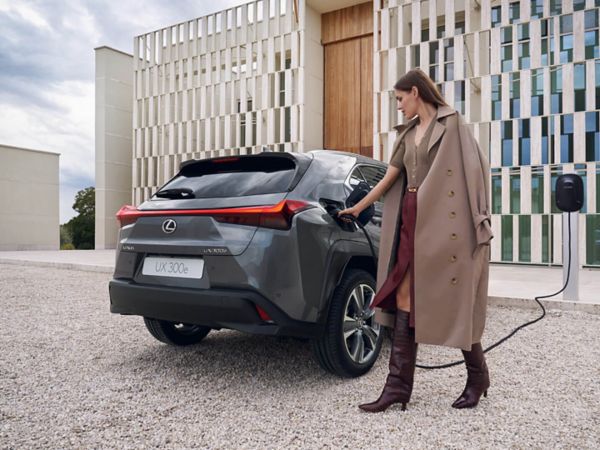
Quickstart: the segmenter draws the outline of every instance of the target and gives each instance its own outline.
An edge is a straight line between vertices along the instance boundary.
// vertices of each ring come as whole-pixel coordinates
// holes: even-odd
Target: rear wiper
[[[156,193],[155,196],[161,198],[177,199],[181,199],[194,198],[195,196],[192,189],[188,188],[174,188],[162,190]]]

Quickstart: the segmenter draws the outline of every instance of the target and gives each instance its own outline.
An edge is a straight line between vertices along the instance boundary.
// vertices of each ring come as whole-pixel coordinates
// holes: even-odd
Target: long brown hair
[[[394,85],[394,89],[404,91],[409,91],[415,86],[418,90],[419,96],[426,102],[438,106],[448,106],[445,100],[438,90],[432,79],[426,75],[423,71],[417,68],[409,71],[398,80]]]

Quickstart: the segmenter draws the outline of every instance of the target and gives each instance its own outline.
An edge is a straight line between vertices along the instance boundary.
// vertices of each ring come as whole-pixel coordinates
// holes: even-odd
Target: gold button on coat
[[[453,255],[449,258],[450,262],[456,262],[457,260],[457,259],[456,255]]]
[[[447,175],[450,176],[452,176],[453,172],[451,169],[448,169],[447,171]]]
[[[448,196],[450,197],[453,197],[455,194],[453,190],[451,190],[448,192]]]
[[[449,214],[449,217],[452,219],[456,218],[456,213],[453,211],[452,210]]]
[[[452,285],[456,285],[458,283],[458,279],[456,278],[452,278],[451,283]]]
[[[451,235],[451,239],[454,240],[456,240],[458,236],[457,235],[456,233],[452,233]]]

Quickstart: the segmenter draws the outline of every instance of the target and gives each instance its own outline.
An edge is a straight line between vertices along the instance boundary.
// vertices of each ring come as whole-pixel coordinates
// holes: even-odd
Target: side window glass
[[[373,166],[369,166],[365,165],[366,166],[360,166],[359,170],[360,170],[368,184],[372,188],[384,177],[385,173],[385,169],[381,169],[377,167]]]
[[[366,181],[363,176],[359,168],[357,167],[356,166],[353,170],[349,179],[349,183],[352,188],[353,188],[363,181]]]

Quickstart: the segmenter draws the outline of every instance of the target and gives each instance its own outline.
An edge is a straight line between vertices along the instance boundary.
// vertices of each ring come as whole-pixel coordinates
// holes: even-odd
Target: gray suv
[[[376,261],[363,230],[344,229],[336,219],[335,208],[341,208],[355,185],[364,181],[372,187],[384,176],[387,166],[381,162],[352,153],[318,150],[307,153],[265,152],[255,155],[216,158],[183,162],[177,175],[137,208],[125,205],[117,215],[120,225],[114,277],[109,286],[111,313],[143,316],[147,329],[158,340],[171,345],[187,345],[199,342],[212,330],[224,328],[259,334],[289,336],[310,339],[315,358],[324,369],[340,376],[353,377],[366,373],[377,359],[382,344],[382,332],[369,307],[375,292]],[[382,204],[376,202],[374,215],[365,227],[378,254]]]

